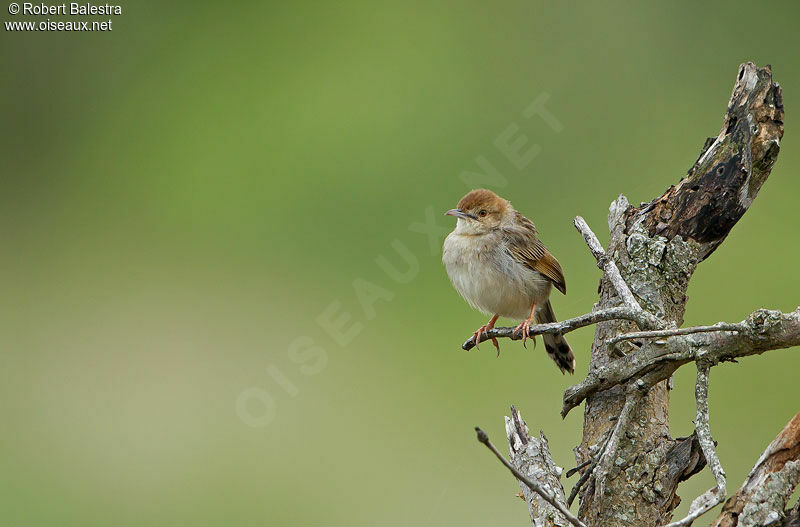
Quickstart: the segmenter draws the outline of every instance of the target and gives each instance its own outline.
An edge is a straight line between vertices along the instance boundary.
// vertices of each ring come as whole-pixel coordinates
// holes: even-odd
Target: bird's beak
[[[451,209],[446,212],[445,215],[456,216],[454,217],[469,219],[478,219],[473,215],[465,212],[460,209]]]

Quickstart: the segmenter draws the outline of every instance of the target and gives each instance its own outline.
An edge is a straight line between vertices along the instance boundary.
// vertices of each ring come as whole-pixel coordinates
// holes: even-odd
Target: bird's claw
[[[523,343],[523,348],[524,346],[527,350],[526,341],[530,337],[533,342],[534,350],[536,346],[536,341],[535,336],[529,337],[528,332],[529,334],[529,329],[532,323],[531,319],[525,319],[514,329],[514,333],[521,332]]]
[[[478,329],[473,335],[473,339],[475,344],[475,348],[479,349],[480,336],[483,332],[492,342],[497,351],[497,355],[499,358],[500,352],[499,343],[495,337],[489,337],[488,330],[493,329],[493,325],[485,324]]]

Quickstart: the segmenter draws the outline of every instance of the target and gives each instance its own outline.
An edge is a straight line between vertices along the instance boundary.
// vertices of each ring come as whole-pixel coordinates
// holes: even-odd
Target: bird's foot
[[[481,333],[484,333],[492,342],[497,351],[498,358],[500,353],[499,343],[495,337],[489,337],[488,331],[494,328],[494,324],[492,320],[491,322],[482,326],[473,334],[473,338],[475,345],[476,349],[479,349],[479,345]]]
[[[515,327],[513,333],[521,332],[523,343],[523,347],[527,348],[526,344],[526,340],[530,337],[533,342],[535,350],[536,345],[536,341],[535,336],[531,337],[528,336],[529,329],[532,324],[532,319],[529,318],[522,321],[519,325]]]

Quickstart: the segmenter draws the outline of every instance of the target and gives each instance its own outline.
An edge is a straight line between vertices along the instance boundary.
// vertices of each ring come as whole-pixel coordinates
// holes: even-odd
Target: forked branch
[[[800,306],[794,311],[786,314],[763,309],[755,311],[737,326],[736,333],[724,328],[712,333],[694,333],[669,337],[656,344],[644,347],[626,356],[624,360],[615,361],[608,365],[590,371],[584,381],[565,390],[562,412],[563,417],[590,395],[628,382],[634,379],[643,381],[647,387],[669,378],[680,366],[701,358],[701,349],[703,359],[713,365],[722,362],[733,362],[737,358],[800,345]]]

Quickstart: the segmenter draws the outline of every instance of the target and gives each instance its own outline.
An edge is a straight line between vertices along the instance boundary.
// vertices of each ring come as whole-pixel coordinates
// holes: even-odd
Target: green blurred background
[[[576,378],[562,377],[543,352],[505,341],[499,360],[489,347],[463,353],[458,345],[486,319],[459,299],[426,235],[414,230],[429,209],[439,230],[453,227],[443,215],[469,189],[459,177],[483,155],[507,180],[494,188],[537,223],[545,242],[564,265],[570,295],[554,295],[555,312],[562,318],[587,312],[595,301],[599,272],[570,220],[581,213],[605,241],[607,205],[621,192],[635,203],[651,199],[686,173],[707,136],[717,134],[740,62],[770,63],[786,97],[787,131],[776,167],[754,205],[720,249],[698,269],[691,286],[686,323],[737,321],[759,306],[789,311],[798,305],[796,217],[800,162],[792,109],[800,98],[800,4],[789,2],[558,4],[535,2],[347,3],[126,3],[109,33],[1,32],[0,218],[0,350],[0,509],[4,525],[126,526],[131,525],[526,525],[528,516],[516,483],[476,441],[471,427],[480,425],[502,444],[504,414],[516,403],[533,430],[545,429],[557,463],[570,468],[582,423],[582,409],[560,419],[561,392],[586,373],[592,329],[569,334],[578,359]],[[712,429],[734,490],[766,445],[796,411],[800,353],[782,350],[714,369],[711,388]],[[692,432],[694,371],[687,367],[676,376],[671,418],[675,437]],[[518,170],[495,148],[494,140],[513,124],[542,150],[530,164]],[[352,336],[342,345],[317,319],[328,308],[349,313]],[[397,240],[419,264],[403,284],[390,279],[375,260],[381,256],[403,271]],[[540,96],[561,125],[560,131],[522,111]],[[713,481],[706,473],[681,486],[682,510]],[[365,311],[352,285],[359,280],[379,286],[373,312]],[[4,4],[2,21],[45,19],[9,15]]]

